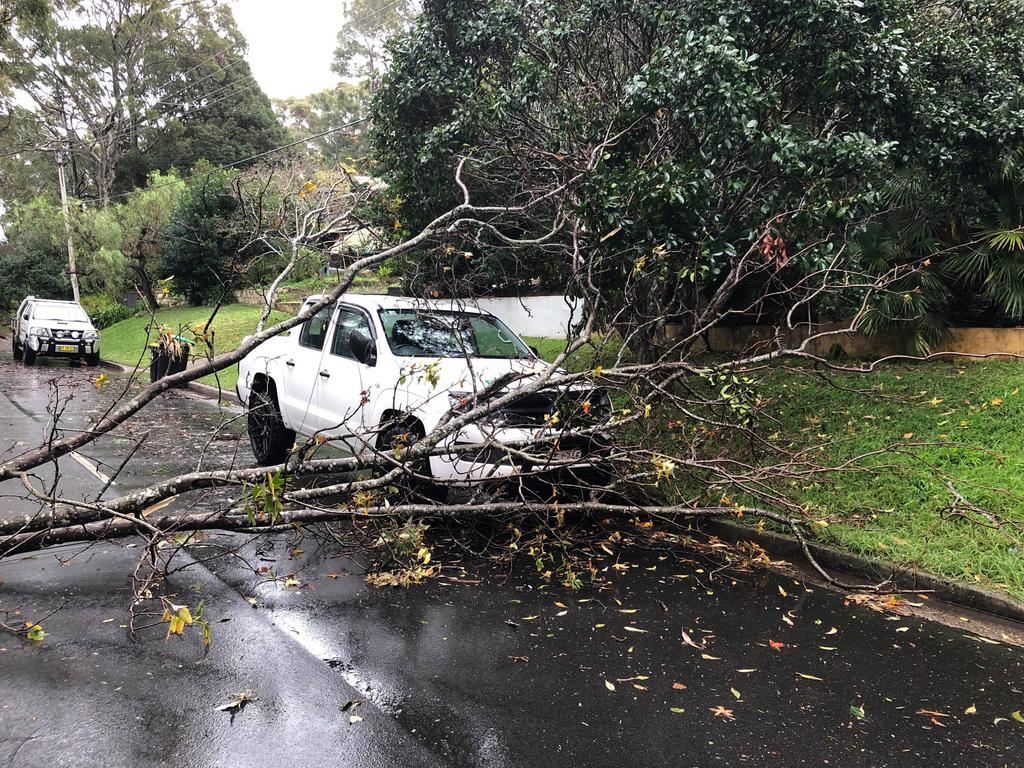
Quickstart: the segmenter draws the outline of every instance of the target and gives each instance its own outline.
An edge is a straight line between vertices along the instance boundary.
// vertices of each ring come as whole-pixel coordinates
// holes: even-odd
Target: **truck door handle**
[[[289,367],[293,367],[296,365],[295,364],[294,360],[287,360],[285,364]]]
[[[319,373],[320,376],[324,378],[330,378],[330,373],[325,369],[326,370],[321,370]]]

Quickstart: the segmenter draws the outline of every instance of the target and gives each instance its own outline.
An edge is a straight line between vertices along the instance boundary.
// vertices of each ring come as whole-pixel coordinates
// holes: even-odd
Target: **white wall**
[[[563,338],[568,335],[571,325],[581,319],[582,313],[578,300],[559,295],[545,295],[521,297],[497,297],[466,300],[465,304],[477,307],[496,316],[518,334],[525,336],[554,337]]]

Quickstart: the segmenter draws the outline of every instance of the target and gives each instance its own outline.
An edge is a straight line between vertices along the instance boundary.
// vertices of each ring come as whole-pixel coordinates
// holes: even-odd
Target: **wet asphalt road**
[[[1024,710],[1024,654],[1021,649],[983,641],[972,633],[970,620],[957,629],[848,603],[844,596],[777,574],[715,572],[714,563],[677,546],[655,551],[609,545],[613,556],[595,550],[594,563],[606,583],[573,591],[546,583],[523,562],[513,569],[460,552],[438,551],[443,577],[409,589],[372,589],[363,584],[361,563],[338,557],[296,534],[232,557],[174,574],[167,587],[179,603],[204,601],[214,640],[207,655],[195,635],[165,642],[160,626],[131,642],[124,624],[137,548],[106,543],[90,549],[62,548],[0,562],[0,608],[34,619],[60,609],[43,622],[48,635],[40,644],[0,634],[0,766],[297,766],[312,763],[333,766],[1016,766],[1024,763],[1024,727],[1011,713]],[[80,424],[117,390],[91,386],[97,371],[53,366],[26,369],[0,358],[0,452],[22,450],[45,434],[51,380],[76,398],[66,409],[67,424]],[[160,401],[129,427],[135,439],[147,434],[136,468],[119,476],[114,493],[196,465],[210,427],[235,413],[177,392]],[[61,465],[62,492],[87,497],[118,466],[130,442],[114,436]],[[249,459],[236,422],[210,444],[204,462],[211,467]],[[32,511],[17,485],[0,484],[0,516]],[[215,708],[246,688],[257,697],[233,718]],[[295,577],[293,586],[252,572],[260,566]],[[355,724],[338,707],[363,698]],[[238,541],[227,536],[210,536],[205,549]]]

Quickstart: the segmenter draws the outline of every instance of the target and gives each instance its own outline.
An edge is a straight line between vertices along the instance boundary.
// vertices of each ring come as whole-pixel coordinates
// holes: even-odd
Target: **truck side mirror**
[[[368,366],[375,366],[377,357],[374,341],[361,330],[355,329],[350,335],[350,347],[357,361]]]

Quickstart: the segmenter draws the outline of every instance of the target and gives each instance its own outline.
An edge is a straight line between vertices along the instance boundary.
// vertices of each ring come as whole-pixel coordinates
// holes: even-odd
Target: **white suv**
[[[475,404],[475,396],[501,377],[509,377],[507,393],[545,369],[544,361],[495,316],[453,302],[427,301],[398,297],[349,294],[297,327],[260,345],[239,363],[237,395],[248,407],[248,426],[253,452],[260,465],[284,462],[298,434],[312,438],[320,436],[354,455],[408,444],[431,432],[446,416]],[[549,442],[544,457],[526,457],[502,443],[558,436],[567,424],[596,424],[610,413],[610,400],[600,388],[563,386],[524,395],[479,423],[469,425],[438,444],[448,452],[429,458],[429,466],[416,469],[450,485],[545,471],[544,465],[577,471],[595,468],[600,439],[576,436]],[[307,298],[304,308],[318,302],[321,296]]]
[[[48,356],[81,359],[92,367],[99,364],[99,335],[82,306],[78,302],[40,299],[29,295],[20,305],[12,323],[12,351],[15,359],[22,359],[25,365],[33,365],[37,357]]]

